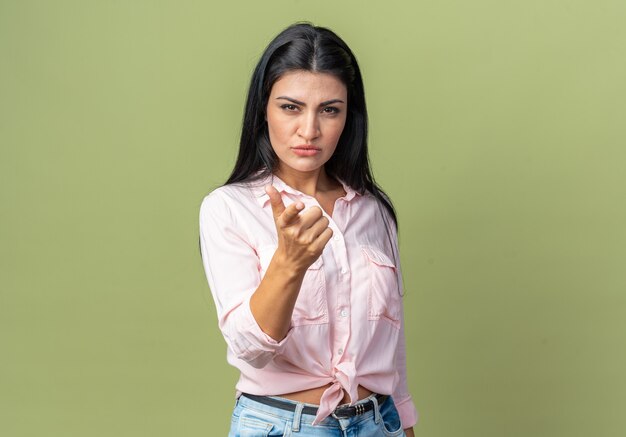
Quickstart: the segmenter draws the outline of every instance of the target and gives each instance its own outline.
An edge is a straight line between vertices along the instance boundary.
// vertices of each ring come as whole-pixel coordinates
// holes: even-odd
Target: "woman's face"
[[[347,88],[340,79],[327,73],[314,73],[302,70],[284,73],[273,85],[266,109],[269,137],[272,147],[280,161],[279,166],[281,171],[291,171],[310,172],[318,169],[326,163],[334,153],[345,124],[347,113]]]

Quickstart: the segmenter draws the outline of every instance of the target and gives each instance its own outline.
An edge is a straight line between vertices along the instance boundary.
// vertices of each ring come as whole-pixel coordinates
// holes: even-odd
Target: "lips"
[[[310,145],[301,145],[293,147],[293,149],[302,150],[315,150],[320,151],[321,149],[317,147]]]
[[[317,154],[322,150],[313,146],[297,146],[292,148],[292,150],[294,154],[302,157],[313,156],[317,155]]]

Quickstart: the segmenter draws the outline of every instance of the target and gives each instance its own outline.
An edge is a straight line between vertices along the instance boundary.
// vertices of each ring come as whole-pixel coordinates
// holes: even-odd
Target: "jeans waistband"
[[[331,415],[337,419],[353,417],[374,409],[374,404],[370,398],[375,397],[379,406],[387,399],[388,395],[373,394],[368,397],[358,402],[354,406],[344,405],[338,406]],[[280,400],[275,397],[254,395],[242,392],[242,396],[257,402],[273,407],[282,409],[288,411],[295,412],[298,404],[297,401]],[[317,415],[318,407],[310,405],[304,405],[300,414]]]

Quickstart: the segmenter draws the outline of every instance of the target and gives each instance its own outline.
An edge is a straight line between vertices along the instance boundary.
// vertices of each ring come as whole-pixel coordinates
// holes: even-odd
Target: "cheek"
[[[337,120],[331,127],[330,131],[332,136],[334,140],[338,141],[345,127],[345,119],[341,121]]]
[[[278,142],[282,142],[289,139],[291,129],[290,124],[287,120],[281,119],[281,116],[276,116],[268,115],[268,131],[273,139],[274,139]]]

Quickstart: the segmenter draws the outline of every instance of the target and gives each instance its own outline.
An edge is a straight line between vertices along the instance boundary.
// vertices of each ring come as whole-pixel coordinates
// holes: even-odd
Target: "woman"
[[[407,388],[402,302],[396,214],[388,197],[374,182],[367,161],[367,116],[363,85],[358,63],[348,46],[329,29],[298,22],[282,31],[267,47],[255,69],[248,92],[238,158],[229,180],[204,198],[200,208],[200,247],[207,279],[216,305],[220,328],[228,345],[227,361],[241,371],[229,435],[372,436],[412,436],[418,415]]]

